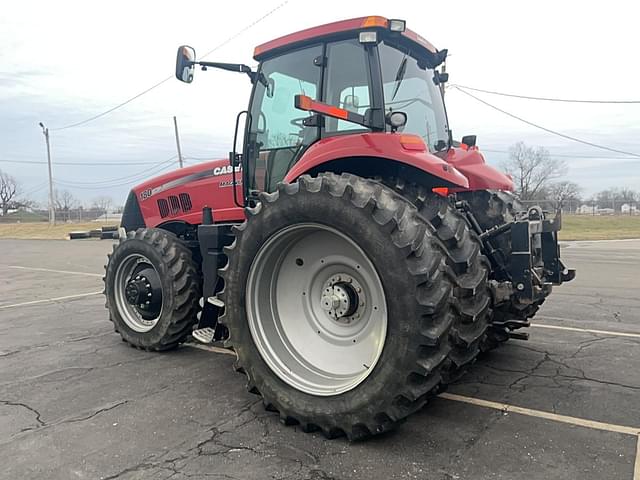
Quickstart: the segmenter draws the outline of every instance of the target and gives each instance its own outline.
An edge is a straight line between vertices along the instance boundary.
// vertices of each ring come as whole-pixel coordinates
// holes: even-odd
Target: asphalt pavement
[[[513,340],[497,351],[482,357],[458,383],[450,387],[447,396],[436,399],[392,433],[351,445],[344,439],[331,440],[280,424],[276,415],[265,411],[259,398],[245,391],[245,378],[232,370],[234,356],[186,346],[165,354],[147,353],[128,347],[114,332],[104,307],[101,276],[110,241],[50,241],[0,240],[0,478],[5,479],[283,479],[435,479],[439,480],[486,479],[640,479],[640,461],[636,462],[640,429],[640,301],[639,296],[640,240],[566,243],[561,250],[564,260],[579,271],[575,281],[557,288],[541,310],[526,342]]]

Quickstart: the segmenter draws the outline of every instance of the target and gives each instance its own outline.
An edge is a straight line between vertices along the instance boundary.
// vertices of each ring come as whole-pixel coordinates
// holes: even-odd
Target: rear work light
[[[390,19],[389,22],[389,29],[390,31],[399,32],[404,32],[406,29],[406,22],[405,20],[395,19]]]
[[[359,42],[362,43],[377,43],[377,32],[373,31],[364,31],[359,33]]]

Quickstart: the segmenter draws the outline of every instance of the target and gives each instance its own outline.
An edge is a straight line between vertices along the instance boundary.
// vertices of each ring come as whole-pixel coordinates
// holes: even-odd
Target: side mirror
[[[464,146],[465,145],[470,148],[476,146],[477,135],[468,135],[462,137],[461,142]]]
[[[192,47],[185,45],[178,47],[176,62],[176,70],[175,74],[177,79],[188,84],[192,82],[195,69],[195,60],[196,56],[195,51]]]

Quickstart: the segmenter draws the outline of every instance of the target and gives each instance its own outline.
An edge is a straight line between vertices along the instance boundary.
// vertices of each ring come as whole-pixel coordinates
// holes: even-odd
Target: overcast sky
[[[218,2],[185,1],[173,2],[114,0],[103,2],[58,0],[54,2],[23,0],[3,3],[0,13],[0,169],[16,177],[30,196],[42,202],[46,201],[46,165],[14,162],[46,161],[44,140],[38,121],[50,126],[55,183],[85,201],[106,193],[122,204],[130,186],[174,163],[166,162],[176,154],[172,116],[178,117],[184,154],[191,164],[199,159],[225,157],[230,146],[236,112],[246,108],[250,87],[247,77],[224,71],[197,72],[195,82],[188,86],[173,79],[117,111],[80,127],[56,131],[53,129],[91,117],[131,97],[173,73],[176,47],[186,42],[200,54],[212,49],[279,4],[279,0]],[[408,26],[432,42],[437,48],[449,48],[448,68],[450,83],[521,94],[570,98],[640,100],[639,27],[640,4],[628,1],[542,1],[518,2],[466,1],[408,2],[368,0],[364,2],[291,0],[281,9],[210,55],[207,59],[251,64],[254,46],[275,37],[318,24],[369,14],[406,19]],[[584,155],[584,158],[568,158],[568,177],[583,186],[586,195],[611,186],[640,188],[640,158],[626,157],[565,140],[516,121],[450,88],[445,96],[454,138],[474,133],[489,162],[498,165],[505,160],[508,147],[518,141],[547,148],[553,155]],[[640,154],[640,105],[585,105],[538,102],[476,94],[500,108],[551,129],[592,142]],[[113,163],[99,166],[70,166],[57,163]]]

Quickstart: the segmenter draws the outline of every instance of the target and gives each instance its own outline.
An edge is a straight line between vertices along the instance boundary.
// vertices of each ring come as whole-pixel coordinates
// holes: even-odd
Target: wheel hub
[[[138,332],[146,332],[155,326],[162,310],[162,287],[159,275],[148,259],[140,254],[132,254],[119,265],[116,274],[116,300],[117,306],[125,321],[132,329]]]
[[[136,277],[131,279],[127,284],[125,290],[125,294],[127,301],[130,305],[139,306],[142,308],[145,304],[149,304],[152,296],[151,285],[148,279],[143,275],[137,275]]]
[[[364,295],[362,288],[355,278],[345,273],[333,276],[325,283],[320,303],[322,308],[331,319],[342,324],[349,324],[361,317],[361,313],[365,306]]]

